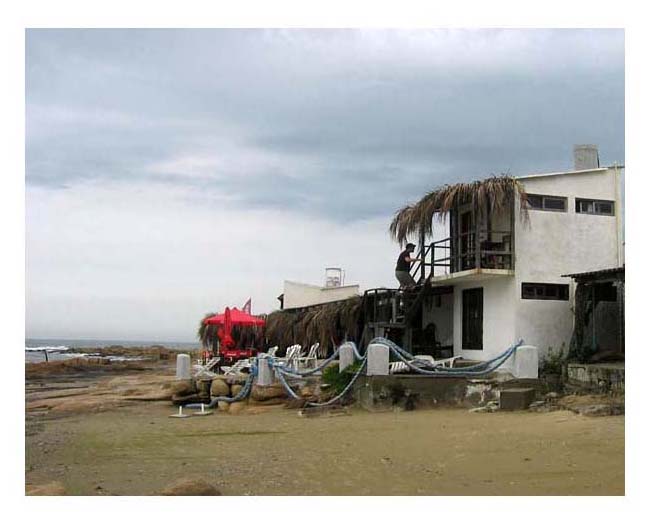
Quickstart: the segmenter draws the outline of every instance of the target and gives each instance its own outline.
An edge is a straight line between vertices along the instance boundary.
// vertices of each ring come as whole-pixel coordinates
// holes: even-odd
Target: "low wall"
[[[470,379],[458,377],[432,377],[420,375],[402,375],[397,375],[360,377],[355,386],[354,395],[359,406],[370,411],[380,411],[397,408],[402,409],[430,408],[439,406],[460,407],[472,407],[484,405],[488,402],[498,400],[501,389],[516,387],[532,387],[539,390],[541,385],[537,379],[506,380],[501,378],[489,379]]]
[[[624,392],[625,388],[625,363],[588,364],[570,363],[567,366],[567,378],[569,383],[574,385],[602,391]]]

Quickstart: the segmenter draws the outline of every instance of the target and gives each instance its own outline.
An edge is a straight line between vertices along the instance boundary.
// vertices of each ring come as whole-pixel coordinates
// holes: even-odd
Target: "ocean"
[[[156,345],[164,346],[168,348],[181,351],[186,350],[194,350],[199,348],[199,342],[142,341],[118,340],[80,339],[33,339],[29,338],[25,340],[25,362],[41,362],[45,361],[45,352],[47,352],[48,360],[52,361],[57,360],[63,360],[80,357],[97,357],[98,355],[88,351],[80,352],[74,351],[67,353],[61,353],[69,349],[82,348],[86,349],[93,348],[99,348],[111,346],[138,347],[144,347]],[[136,357],[116,357],[111,360],[132,360]]]

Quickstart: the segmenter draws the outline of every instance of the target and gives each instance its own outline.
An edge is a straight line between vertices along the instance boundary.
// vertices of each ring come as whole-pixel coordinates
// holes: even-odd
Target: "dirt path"
[[[252,413],[237,415],[218,414],[187,419],[168,419],[174,408],[163,402],[141,402],[99,413],[68,415],[60,418],[28,417],[26,445],[26,481],[29,485],[60,481],[68,494],[100,494],[133,495],[152,494],[181,477],[203,478],[218,487],[226,495],[438,495],[624,495],[624,417],[585,417],[568,412],[472,414],[462,409],[442,409],[372,414],[357,410],[346,416],[298,417],[297,412],[279,407],[250,407]]]

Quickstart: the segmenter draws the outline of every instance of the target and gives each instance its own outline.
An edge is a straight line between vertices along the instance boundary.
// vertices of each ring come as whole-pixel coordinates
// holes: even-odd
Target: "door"
[[[462,290],[462,349],[469,350],[483,350],[483,288]]]
[[[469,269],[474,267],[474,237],[475,227],[473,219],[473,213],[470,211],[460,213],[460,236],[459,241],[461,260],[461,270]]]

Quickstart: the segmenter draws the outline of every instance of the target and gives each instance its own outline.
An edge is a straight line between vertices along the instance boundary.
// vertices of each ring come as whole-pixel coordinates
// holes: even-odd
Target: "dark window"
[[[565,197],[544,195],[528,194],[527,201],[528,199],[528,205],[530,209],[544,210],[565,212],[567,208],[567,198]]]
[[[597,283],[593,285],[594,290],[594,294],[596,303],[601,301],[608,302],[617,302],[617,288],[610,281],[605,283]]]
[[[614,216],[614,202],[606,200],[599,200],[576,198],[575,200],[576,206],[575,204],[576,213]]]
[[[468,350],[483,350],[483,289],[481,288],[462,290],[462,314],[463,318],[462,327],[462,348]]]
[[[549,300],[562,300],[567,301],[569,298],[569,288],[568,284],[529,283],[522,283],[522,299]]]

